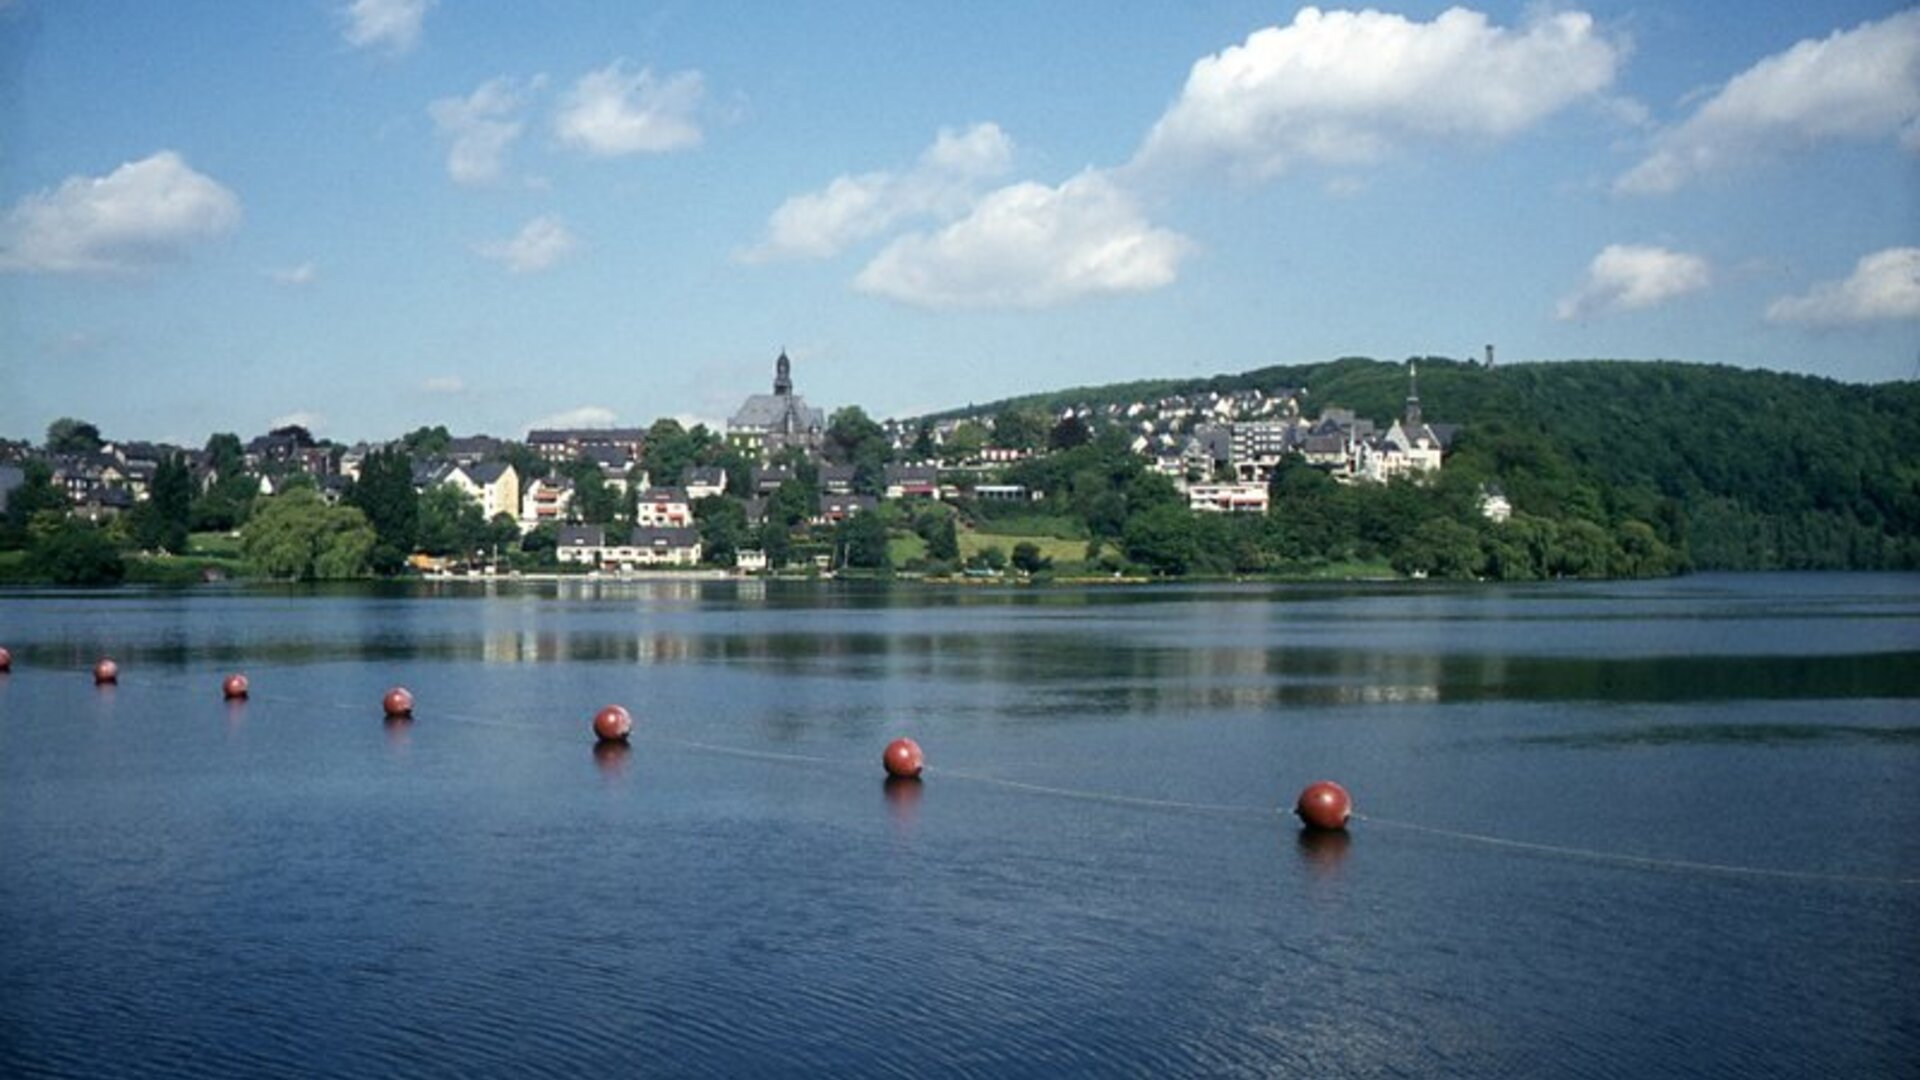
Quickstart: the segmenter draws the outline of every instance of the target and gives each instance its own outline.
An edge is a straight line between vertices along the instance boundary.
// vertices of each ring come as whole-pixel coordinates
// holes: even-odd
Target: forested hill
[[[1679,541],[1697,568],[1920,567],[1920,382],[1856,385],[1808,376],[1667,361],[1567,361],[1496,366],[1425,357],[1418,361],[1418,388],[1425,420],[1463,425],[1447,466],[1500,484],[1518,509],[1532,515],[1651,520]],[[1401,413],[1407,392],[1407,364],[1350,358],[1320,364],[1274,367],[1202,380],[1152,382],[1038,395],[1022,403],[1053,405],[1216,390],[1306,388],[1301,408],[1310,416],[1335,405],[1383,421]]]

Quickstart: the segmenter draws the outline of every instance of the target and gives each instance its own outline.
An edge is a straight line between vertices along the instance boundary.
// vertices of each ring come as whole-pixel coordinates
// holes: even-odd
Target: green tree
[[[622,507],[622,493],[607,483],[599,466],[593,462],[585,459],[577,459],[561,467],[561,471],[574,481],[574,493],[569,515],[577,522],[588,524],[610,524],[619,514]]]
[[[1011,564],[1015,569],[1027,574],[1034,574],[1050,568],[1053,562],[1050,558],[1043,556],[1038,546],[1030,541],[1021,541],[1014,546],[1011,557]]]
[[[217,477],[224,479],[245,472],[244,447],[237,435],[232,433],[216,433],[207,440],[204,450],[208,466]]]
[[[945,512],[933,512],[922,515],[916,522],[916,532],[925,540],[927,557],[932,560],[947,563],[956,562],[960,556],[956,523],[953,514]]]
[[[453,439],[449,431],[443,424],[430,427],[424,426],[418,428],[402,437],[400,444],[411,458],[433,458],[444,454]]]
[[[731,567],[736,564],[738,551],[748,536],[747,520],[744,508],[738,501],[724,496],[711,496],[696,501],[693,508],[705,559],[714,565]]]
[[[116,584],[124,578],[126,570],[124,561],[116,545],[101,529],[78,521],[66,520],[35,540],[28,550],[27,568],[33,576],[61,585],[92,586]]]
[[[888,549],[888,529],[878,512],[855,513],[836,526],[835,545],[843,554],[843,564],[849,567],[867,569],[888,569],[891,565]]]
[[[5,517],[0,519],[0,548],[16,550],[26,548],[34,541],[30,525],[38,514],[53,514],[56,520],[64,518],[68,505],[67,497],[52,483],[52,470],[45,461],[29,460],[22,464],[23,482],[8,494]]]
[[[299,580],[330,580],[363,576],[368,570],[379,537],[364,512],[353,506],[328,506],[315,491],[298,487],[264,500],[242,531],[242,553],[266,575]]]
[[[191,475],[183,456],[174,453],[159,464],[152,481],[148,499],[135,507],[133,517],[133,535],[139,545],[146,550],[163,550],[177,554],[186,553],[190,533],[193,487]]]
[[[1471,579],[1479,577],[1486,563],[1479,536],[1474,529],[1450,518],[1432,517],[1419,523],[1400,543],[1392,558],[1394,568],[1405,575],[1455,579]]]
[[[1186,573],[1197,557],[1196,524],[1192,513],[1176,505],[1160,504],[1128,517],[1123,527],[1122,544],[1127,557],[1164,575],[1180,575]]]
[[[999,411],[992,419],[992,445],[1013,450],[1035,450],[1046,444],[1050,431],[1046,416],[1037,410],[1010,406]]]
[[[1066,450],[1085,445],[1092,440],[1092,433],[1085,421],[1076,414],[1072,414],[1063,418],[1053,426],[1049,434],[1049,445],[1056,450]]]
[[[488,525],[479,503],[455,486],[442,483],[429,486],[419,499],[418,549],[432,555],[467,557],[490,544]]]
[[[95,424],[69,417],[61,417],[50,423],[46,433],[46,449],[49,453],[59,455],[93,453],[100,451],[105,444]]]
[[[345,497],[347,504],[359,510],[374,530],[377,542],[371,553],[371,566],[376,573],[393,574],[402,569],[419,539],[419,498],[413,485],[413,464],[405,450],[396,445],[370,452],[363,462],[358,480],[350,487]]]

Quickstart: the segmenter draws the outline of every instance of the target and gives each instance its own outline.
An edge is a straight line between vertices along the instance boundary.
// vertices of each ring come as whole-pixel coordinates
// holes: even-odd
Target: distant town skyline
[[[854,403],[881,419],[1084,384],[1229,372],[1350,355],[1478,357],[1493,342],[1501,361],[1680,358],[1870,382],[1920,377],[1920,10],[1895,3],[1404,3],[1362,10],[1251,3],[982,5],[476,5],[458,0],[380,0],[253,6],[0,0],[0,435],[38,440],[54,417],[83,417],[112,438],[183,441],[295,423],[340,442],[391,437],[427,423],[517,438],[533,427],[644,425],[663,415],[720,426],[786,351],[797,391],[827,410]]]

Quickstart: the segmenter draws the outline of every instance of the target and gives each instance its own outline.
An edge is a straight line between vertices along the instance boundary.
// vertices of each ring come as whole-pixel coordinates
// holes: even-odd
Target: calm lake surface
[[[1020,590],[691,582],[464,585],[382,591],[0,592],[0,638],[15,664],[0,680],[0,1075],[95,1077],[746,1075],[1915,1076],[1920,1064],[1920,589],[1917,575],[1700,576],[1672,581],[1511,587],[1253,586]],[[1345,836],[1305,837],[1280,810],[1321,777],[1343,782],[1363,816]],[[919,785],[883,784],[880,750],[903,733],[925,747],[929,772]],[[589,719],[615,701],[637,717],[630,751],[596,750]],[[416,720],[386,724],[378,703],[390,685],[412,688]],[[251,701],[223,703],[219,682],[231,670],[251,677]],[[120,685],[96,689],[88,672],[102,654],[120,661]]]

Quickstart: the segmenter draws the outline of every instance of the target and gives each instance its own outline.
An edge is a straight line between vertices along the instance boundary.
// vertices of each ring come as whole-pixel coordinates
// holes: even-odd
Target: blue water
[[[0,1076],[1165,1075],[1915,1076],[1920,1044],[1920,576],[1700,576],[1671,582],[1520,587],[1260,586],[1035,591],[663,582],[321,591],[15,592],[0,596],[0,640],[16,661],[0,682]],[[1345,836],[1306,838],[1278,810],[1322,776],[1345,783],[1363,816]],[[885,785],[879,751],[901,733],[925,747],[930,769],[919,785]],[[624,754],[595,749],[588,723],[610,701],[634,711],[637,736]],[[378,702],[393,684],[413,689],[416,719],[385,723]],[[229,706],[218,690],[230,670],[249,674],[253,698]],[[121,684],[96,689],[87,672],[100,654],[121,662]]]

